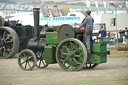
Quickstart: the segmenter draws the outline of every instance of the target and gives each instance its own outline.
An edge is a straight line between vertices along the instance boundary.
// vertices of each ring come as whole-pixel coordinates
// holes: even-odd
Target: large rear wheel
[[[0,27],[0,56],[4,58],[11,58],[12,57],[18,52],[19,48],[19,38],[16,32],[14,32],[16,31],[9,27]]]
[[[57,62],[60,66],[62,69],[69,71],[77,71],[83,68],[83,67],[87,61],[87,51],[84,45],[80,40],[72,38],[68,38],[63,40],[62,40],[59,45],[56,51],[56,58]]]

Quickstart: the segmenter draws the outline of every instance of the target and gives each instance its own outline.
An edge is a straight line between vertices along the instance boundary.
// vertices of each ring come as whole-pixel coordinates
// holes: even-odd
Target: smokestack
[[[33,8],[34,21],[34,37],[38,37],[39,35],[40,28],[39,27],[39,16],[40,8]]]

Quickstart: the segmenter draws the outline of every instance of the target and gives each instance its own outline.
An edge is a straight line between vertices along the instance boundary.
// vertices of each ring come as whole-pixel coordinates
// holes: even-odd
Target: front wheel
[[[33,51],[28,49],[24,49],[26,50],[22,50],[19,54],[18,61],[18,63],[21,69],[26,70],[31,70],[29,71],[33,70],[36,64],[36,57]]]

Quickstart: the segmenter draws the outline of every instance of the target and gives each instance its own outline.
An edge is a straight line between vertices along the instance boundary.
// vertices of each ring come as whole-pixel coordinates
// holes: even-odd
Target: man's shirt
[[[103,30],[98,32],[100,33],[102,38],[105,37],[106,37],[106,30]]]

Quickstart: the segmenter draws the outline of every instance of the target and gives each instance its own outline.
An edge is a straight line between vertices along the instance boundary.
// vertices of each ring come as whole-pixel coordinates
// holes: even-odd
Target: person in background
[[[49,17],[50,15],[51,8],[49,8],[47,4],[44,2],[43,4],[42,2],[40,9],[41,7],[41,11],[43,15],[43,17]]]
[[[105,37],[110,38],[111,36],[111,32],[107,32],[107,36]]]
[[[118,42],[122,43],[123,41],[124,31],[122,31],[122,28],[120,28],[118,33],[119,35],[118,34],[119,38]]]
[[[53,32],[54,31],[51,27],[50,29],[46,23],[44,31],[45,30],[47,32]]]
[[[120,38],[123,38],[124,34],[124,30],[123,32],[121,27],[119,30],[119,34]]]
[[[101,34],[101,38],[107,37],[106,36],[106,31],[104,27],[101,29],[100,28],[99,34]]]
[[[53,6],[52,11],[51,9],[53,17],[57,17],[61,16],[61,10],[58,8],[56,3],[54,3]]]
[[[116,38],[114,33],[112,31],[110,34],[110,37],[114,43],[116,42]]]
[[[126,26],[124,31],[123,31],[126,39],[126,36],[128,39],[128,30]]]

